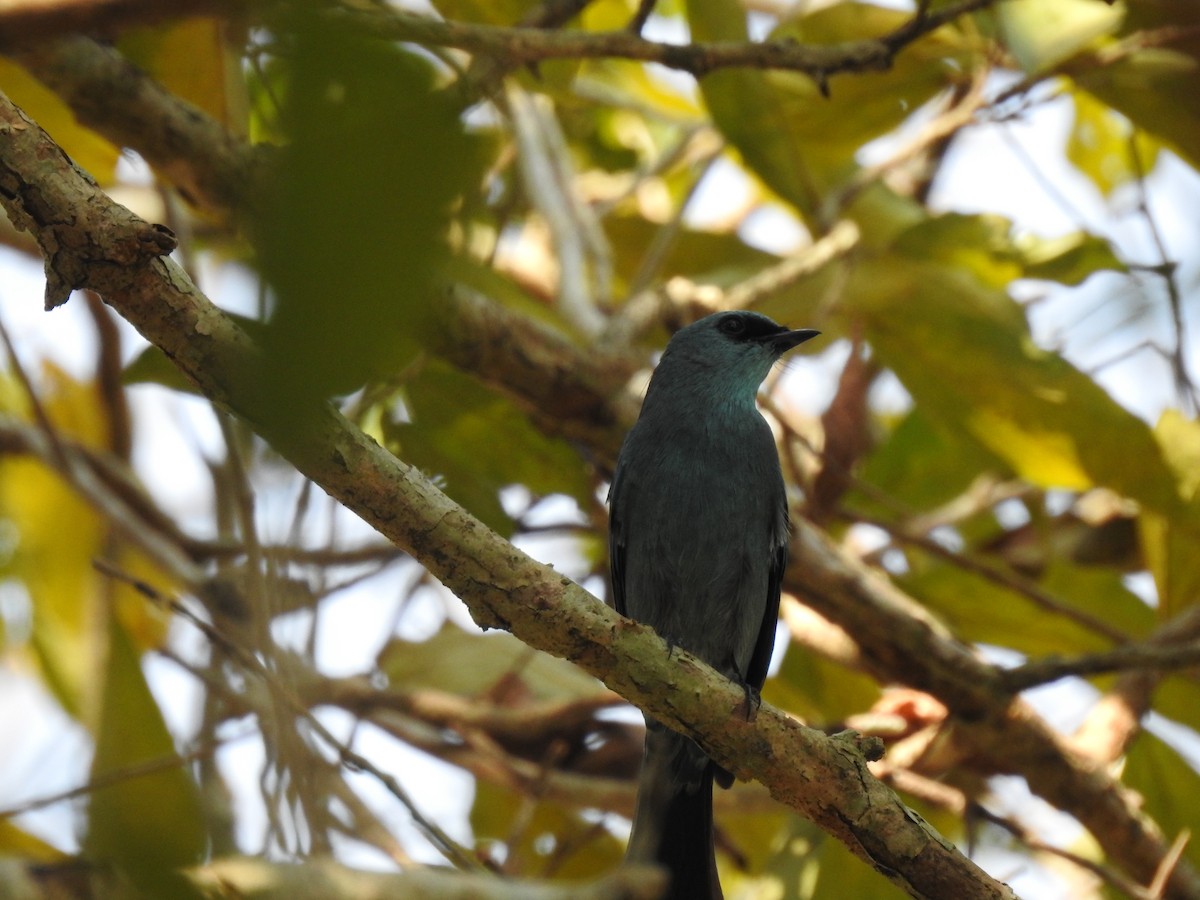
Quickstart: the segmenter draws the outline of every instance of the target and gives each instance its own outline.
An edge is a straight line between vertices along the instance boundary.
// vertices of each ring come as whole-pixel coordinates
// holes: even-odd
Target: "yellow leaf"
[[[1084,490],[1092,486],[1092,481],[1080,463],[1073,436],[1064,432],[1037,428],[999,414],[992,409],[980,408],[971,414],[967,423],[969,431],[984,445],[1005,459],[1019,475],[1032,483],[1043,487],[1073,490]]]
[[[110,554],[108,526],[87,502],[55,472],[37,459],[9,456],[0,465],[0,511],[12,531],[14,547],[1,572],[20,582],[28,593],[32,609],[31,645],[48,687],[65,710],[87,724],[94,722],[96,706],[96,669],[111,601],[119,605],[122,619],[144,646],[160,643],[165,633],[165,617],[123,585],[116,585],[93,570],[93,560]],[[93,384],[75,381],[57,367],[47,365],[43,372],[42,404],[63,439],[102,449],[108,443],[107,424]],[[127,551],[118,555],[117,563],[156,581],[162,577]],[[0,401],[19,416],[26,412],[7,396]]]
[[[47,864],[60,862],[68,858],[67,854],[15,825],[10,819],[0,819],[0,858],[8,856],[18,857],[29,863]]]
[[[160,766],[176,756],[175,746],[142,674],[139,657],[124,630],[110,619],[108,651],[103,682],[101,711],[91,775],[94,780],[102,776],[127,775],[91,793],[85,850],[94,861],[112,864],[149,896],[186,898],[195,895],[178,870],[199,861],[207,848],[206,826],[198,789],[181,764]]]
[[[213,19],[192,18],[159,27],[135,30],[122,37],[119,47],[125,55],[175,94],[204,110],[238,135],[246,135],[249,110],[244,79],[238,67],[238,60],[228,47],[224,35],[225,24]]]
[[[119,151],[117,147],[96,133],[78,123],[73,112],[58,96],[10,58],[0,56],[0,89],[46,131],[74,162],[89,173],[103,186],[113,183]]]
[[[1116,31],[1125,16],[1124,6],[1119,4],[1108,5],[1097,0],[1014,0],[997,6],[995,13],[1001,28],[1001,38],[1024,70],[1031,73],[1045,70],[1073,56],[1093,43],[1098,38]]]

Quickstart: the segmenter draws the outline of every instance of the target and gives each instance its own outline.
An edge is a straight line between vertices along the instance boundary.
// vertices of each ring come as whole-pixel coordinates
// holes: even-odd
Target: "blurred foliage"
[[[247,129],[248,102],[245,79],[240,70],[240,58],[226,36],[233,25],[206,18],[191,18],[180,22],[158,27],[132,30],[122,36],[117,46],[129,60],[144,70],[154,73],[155,79],[176,95],[203,110],[236,134],[245,134]]]
[[[367,42],[309,16],[298,15],[287,60],[282,117],[287,140],[272,199],[256,224],[261,269],[273,292],[268,329],[264,337],[264,383],[270,402],[282,416],[301,398],[348,393],[411,362],[433,326],[432,279],[448,264],[446,233],[452,201],[478,180],[481,160],[460,119],[459,103],[437,85],[437,70],[423,57],[382,43]]]
[[[916,38],[884,70],[812,76],[751,68],[714,70],[696,81],[627,59],[562,60],[508,70],[454,53],[373,39],[297,3],[266,23],[198,19],[126,32],[115,46],[160,82],[237,133],[277,145],[269,203],[236,234],[179,213],[186,260],[217,302],[234,308],[262,354],[261,397],[285,423],[313,397],[329,398],[483,521],[596,588],[604,582],[603,453],[550,431],[515,387],[439,356],[448,285],[469,289],[593,353],[557,305],[561,240],[580,233],[612,276],[612,295],[594,298],[601,314],[621,313],[632,296],[678,277],[711,292],[774,272],[782,257],[761,246],[763,216],[814,242],[847,219],[861,235],[855,247],[760,297],[759,308],[784,322],[820,327],[831,359],[853,341],[876,370],[856,419],[840,394],[821,422],[798,414],[790,475],[802,497],[820,463],[803,446],[836,448],[851,430],[863,440],[846,463],[852,477],[824,520],[831,534],[921,604],[958,639],[1013,659],[1083,655],[1190,621],[1200,600],[1200,434],[1193,387],[1178,379],[1174,409],[1130,409],[1116,401],[1089,345],[1101,330],[1119,356],[1163,340],[1143,308],[1178,302],[1193,319],[1196,259],[1165,260],[1089,215],[1066,232],[1040,234],[999,213],[932,207],[931,188],[957,157],[988,152],[969,138],[1058,104],[1064,128],[1058,159],[1115,221],[1128,212],[1153,227],[1141,194],[1152,174],[1200,167],[1200,43],[1193,1],[1005,0]],[[7,445],[0,466],[0,623],[7,659],[66,712],[93,744],[90,801],[71,812],[85,860],[111,866],[114,896],[187,896],[176,871],[219,847],[292,856],[341,852],[348,840],[400,863],[419,840],[400,836],[409,811],[385,813],[280,696],[350,710],[371,737],[406,740],[475,776],[467,847],[513,874],[552,878],[597,876],[618,863],[623,849],[607,814],[627,808],[638,751],[628,726],[596,715],[605,690],[581,671],[504,635],[467,631],[418,576],[378,589],[375,602],[398,601],[391,631],[337,617],[341,589],[391,569],[397,554],[362,543],[267,449],[229,425],[233,446],[203,453],[211,497],[161,498],[172,513],[118,521],[83,488],[106,475]],[[890,749],[932,734],[912,771],[985,807],[993,798],[985,775],[948,751],[954,730],[918,703],[898,704],[867,666],[850,668],[780,632],[780,660],[762,695],[819,728],[881,719]],[[892,897],[894,886],[808,823],[778,806],[745,808],[718,802],[722,877],[730,896]],[[1200,829],[1195,802],[1200,715],[1194,672],[1165,677],[1153,693],[1153,712],[1177,724],[1139,733],[1115,767],[1168,839]],[[739,0],[658,3],[651,26],[675,39],[745,42],[750,34],[827,46],[894,33],[912,12],[853,0],[749,14]],[[33,369],[42,411],[56,440],[111,454],[112,385],[45,364]],[[15,62],[0,58],[0,86],[104,186],[115,183],[120,149],[79,125],[68,108]],[[177,589],[269,675],[240,664],[228,646],[203,654],[167,636],[165,616],[132,589],[94,571],[100,558],[162,590]],[[234,721],[248,722],[258,743],[265,841],[209,753],[185,768],[174,759],[184,741],[220,743]],[[205,694],[194,735],[172,735],[139,664],[146,650],[186,657]],[[554,176],[532,184],[522,168],[500,77],[544,98]],[[75,858],[70,834],[48,840],[23,818],[0,818],[0,857],[50,867]],[[347,681],[409,697],[428,691],[489,715],[424,722],[409,708],[379,709],[344,699]],[[446,19],[507,27],[544,8],[531,0],[437,0]],[[189,390],[160,350],[139,346],[123,357],[125,384]],[[532,734],[523,757],[495,721],[562,703],[562,731]],[[563,28],[594,32],[624,28],[636,9],[633,0],[597,0]],[[368,644],[360,681],[334,679],[316,663],[329,640]],[[149,561],[137,529],[178,549],[211,580],[197,585]],[[1063,341],[1046,339],[1030,288],[1076,305]],[[15,376],[0,387],[3,415],[27,428],[47,428]],[[958,809],[905,795],[945,836],[963,843],[968,830]],[[446,818],[454,805],[399,767],[388,775]],[[1017,840],[980,837],[1017,872],[1036,862]],[[546,198],[581,200],[575,221],[556,221]],[[287,584],[304,583],[312,610],[281,600]],[[654,327],[626,358],[662,345],[667,332]],[[259,294],[248,304],[228,288],[249,276]],[[1122,675],[1090,678],[1090,689],[1109,691]],[[573,703],[595,718],[570,722]],[[514,332],[509,350],[532,353]],[[516,763],[541,773],[522,782]]]
[[[386,675],[390,684],[410,690],[428,687],[470,696],[492,693],[512,695],[522,700],[562,700],[583,698],[604,692],[604,687],[571,664],[531,649],[510,635],[501,633],[481,635],[447,623],[434,636],[418,642],[393,640],[382,649],[377,661],[378,670]]]

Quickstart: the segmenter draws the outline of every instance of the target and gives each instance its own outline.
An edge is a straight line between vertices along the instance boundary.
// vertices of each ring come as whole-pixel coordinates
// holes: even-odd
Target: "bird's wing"
[[[756,643],[747,670],[745,680],[747,685],[757,690],[761,689],[766,677],[772,654],[778,618],[782,583],[788,557],[788,536],[787,513],[785,508],[783,514],[783,526],[776,540],[771,559],[768,575],[767,594],[763,617]]]
[[[609,490],[609,508],[610,512],[609,535],[610,571],[611,575],[613,606],[619,614],[626,615],[625,596],[625,561],[627,542],[625,531],[625,523],[621,514],[620,494],[623,486],[622,467],[618,465]]]

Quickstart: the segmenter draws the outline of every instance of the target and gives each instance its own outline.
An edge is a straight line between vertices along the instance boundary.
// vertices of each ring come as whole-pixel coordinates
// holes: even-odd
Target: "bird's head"
[[[729,311],[710,315],[678,331],[669,342],[659,366],[713,372],[726,381],[748,386],[751,391],[756,391],[774,363],[787,351],[821,333],[811,329],[789,330],[761,313],[746,311]]]

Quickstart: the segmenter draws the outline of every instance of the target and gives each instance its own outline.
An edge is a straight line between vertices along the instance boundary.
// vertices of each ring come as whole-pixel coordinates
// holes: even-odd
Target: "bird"
[[[754,311],[727,311],[708,315],[674,333],[650,380],[640,415],[620,449],[609,491],[609,542],[613,605],[620,614],[653,627],[671,649],[684,648],[744,688],[748,700],[757,703],[772,654],[789,534],[787,499],[774,437],[756,402],[759,386],[783,354],[820,333],[812,329],[791,330]],[[706,900],[723,897],[716,868],[712,810],[712,782],[729,787],[734,776],[716,765],[696,743],[646,716],[647,731],[627,861],[661,865],[669,874],[668,900]]]

